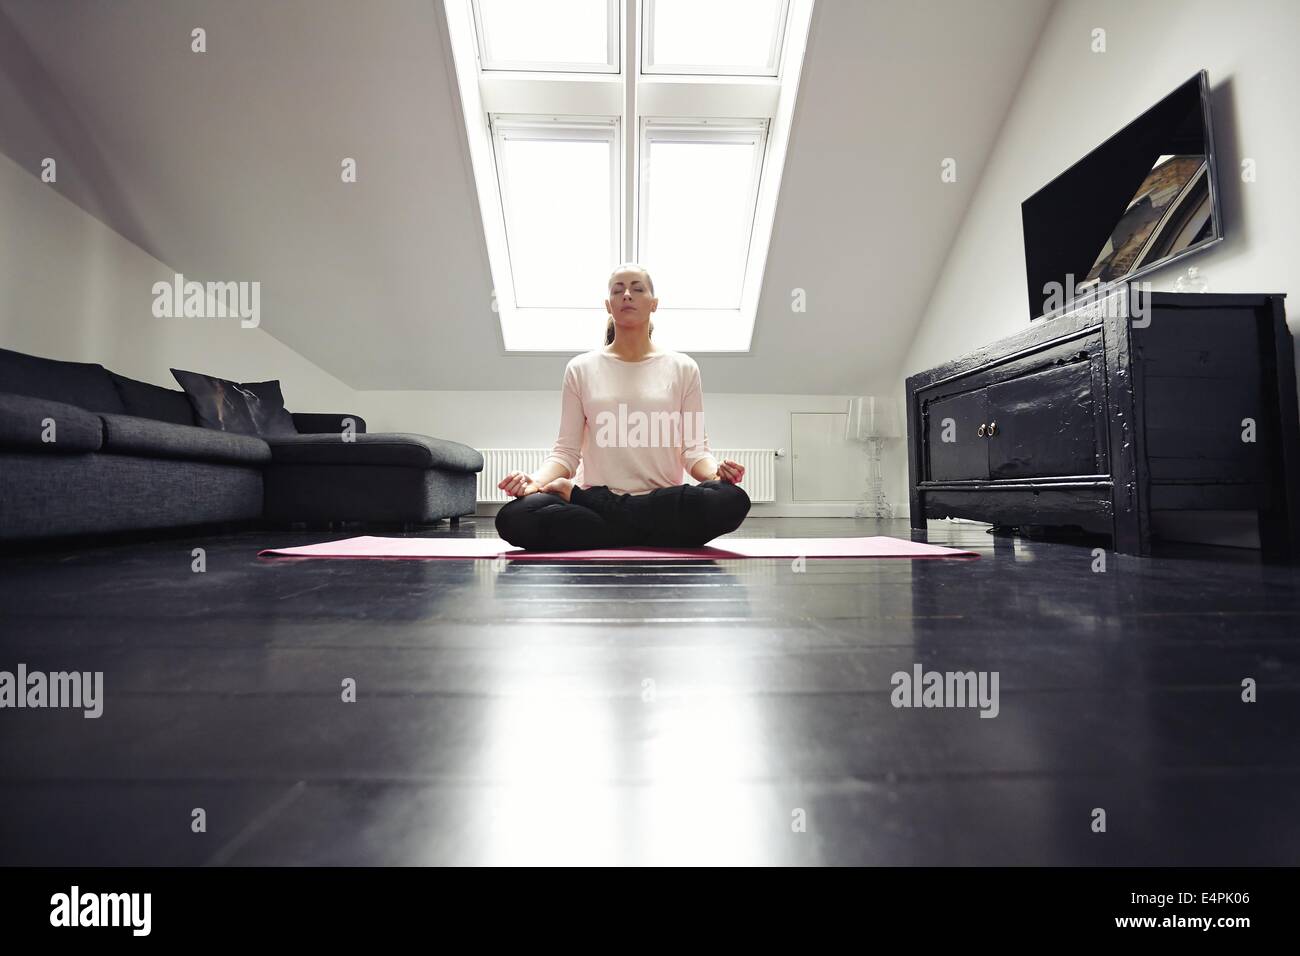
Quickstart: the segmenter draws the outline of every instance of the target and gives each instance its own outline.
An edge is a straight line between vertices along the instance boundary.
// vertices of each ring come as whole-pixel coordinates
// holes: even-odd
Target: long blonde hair
[[[637,263],[624,263],[617,266],[611,273],[607,285],[607,289],[614,275],[621,271],[638,271],[644,274],[651,294],[654,295],[654,285],[653,280],[647,270]],[[614,342],[616,330],[614,318],[612,314],[608,318],[605,333],[604,345],[609,345]],[[654,322],[650,320],[648,330],[648,334],[652,337],[654,329]]]

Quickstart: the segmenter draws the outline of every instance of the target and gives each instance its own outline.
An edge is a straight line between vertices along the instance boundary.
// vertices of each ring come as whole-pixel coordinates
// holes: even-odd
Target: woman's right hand
[[[532,476],[522,471],[513,471],[498,483],[498,488],[509,495],[518,498],[539,492],[539,486]]]

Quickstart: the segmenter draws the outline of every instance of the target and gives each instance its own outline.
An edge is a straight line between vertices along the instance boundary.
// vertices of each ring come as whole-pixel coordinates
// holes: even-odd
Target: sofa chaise
[[[201,427],[187,393],[130,379],[96,364],[58,361],[0,349],[0,541],[253,521],[279,525],[349,521],[403,525],[426,524],[474,513],[482,454],[462,444],[415,434],[371,434],[360,415],[291,413],[291,434],[257,435]]]

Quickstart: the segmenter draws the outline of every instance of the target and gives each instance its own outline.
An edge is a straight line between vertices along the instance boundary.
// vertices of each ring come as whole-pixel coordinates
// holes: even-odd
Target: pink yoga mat
[[[627,548],[555,552],[531,552],[511,547],[499,538],[401,538],[362,536],[332,542],[262,551],[258,556],[325,558],[433,559],[492,559],[503,557],[512,560],[694,560],[752,558],[978,558],[978,553],[883,536],[820,538],[756,538],[722,537],[711,546],[697,549]]]

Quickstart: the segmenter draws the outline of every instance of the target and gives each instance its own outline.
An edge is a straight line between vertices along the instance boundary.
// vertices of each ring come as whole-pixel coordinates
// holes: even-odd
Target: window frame
[[[765,66],[762,70],[736,66],[725,66],[705,64],[683,65],[679,64],[657,65],[654,60],[654,36],[656,0],[643,0],[641,9],[642,15],[642,40],[640,73],[650,76],[729,76],[774,78],[780,76],[786,29],[789,22],[790,0],[779,0],[776,13],[776,20]]]
[[[559,116],[542,116],[535,114],[494,114],[488,114],[488,119],[501,213],[501,222],[508,264],[510,305],[515,310],[582,308],[562,305],[520,306],[514,264],[514,252],[511,247],[511,220],[509,180],[502,144],[512,138],[519,140],[567,142],[609,142],[611,220],[610,249],[616,257],[621,249],[625,183],[622,174],[621,137],[621,117]],[[502,297],[498,289],[498,304]]]
[[[743,307],[746,282],[749,272],[763,171],[766,165],[769,122],[766,118],[740,119],[721,119],[642,117],[638,136],[639,150],[636,251],[637,260],[648,252],[649,214],[650,191],[653,177],[650,155],[652,143],[736,143],[754,146],[748,191],[750,200],[745,231],[744,258],[739,287],[735,291],[736,311]],[[698,312],[716,312],[719,307],[682,305],[672,307],[675,311]]]
[[[492,60],[489,56],[487,38],[483,23],[479,0],[470,0],[479,66],[485,73],[509,73],[518,72],[614,75],[622,73],[620,37],[622,33],[622,0],[606,0],[607,33],[606,44],[607,60],[602,64],[577,62]]]

